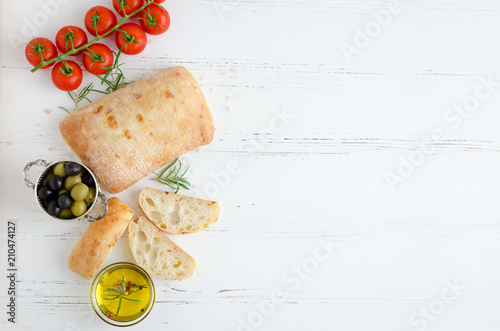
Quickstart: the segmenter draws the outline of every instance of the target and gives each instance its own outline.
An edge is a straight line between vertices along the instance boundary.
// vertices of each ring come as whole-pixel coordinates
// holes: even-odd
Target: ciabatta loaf
[[[197,232],[206,228],[216,221],[220,212],[220,208],[218,202],[194,198],[145,187],[140,194],[139,199],[139,206],[152,223],[153,222],[159,229],[171,234],[181,234]]]
[[[136,263],[155,276],[168,280],[175,280],[190,278],[196,270],[196,263],[194,259],[180,248],[173,242],[154,225],[144,217],[140,216],[132,220],[128,227],[129,244]]]
[[[183,67],[172,67],[136,81],[102,98],[71,113],[60,122],[59,127],[62,137],[80,160],[94,172],[100,184],[111,193],[118,193],[179,156],[193,149],[211,142],[214,134],[213,119],[201,89],[193,76]]]

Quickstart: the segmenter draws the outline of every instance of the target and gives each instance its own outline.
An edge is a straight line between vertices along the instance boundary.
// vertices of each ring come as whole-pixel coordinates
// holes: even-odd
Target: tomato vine
[[[51,65],[55,62],[63,60],[67,57],[75,54],[86,49],[90,46],[94,44],[101,39],[109,35],[117,30],[124,23],[129,19],[135,15],[143,11],[147,6],[152,5],[160,6],[153,0],[146,0],[144,4],[138,9],[128,14],[125,14],[123,18],[114,26],[103,34],[98,34],[89,42],[77,48],[74,48],[67,52],[47,60],[45,60],[43,56],[41,56],[42,60],[38,65],[31,69],[31,72],[35,72],[40,69],[49,65]]]

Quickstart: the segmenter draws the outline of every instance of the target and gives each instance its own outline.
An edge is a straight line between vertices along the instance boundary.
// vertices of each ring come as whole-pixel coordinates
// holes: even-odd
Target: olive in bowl
[[[45,210],[53,217],[64,219],[72,219],[77,218],[85,214],[90,206],[92,206],[96,198],[96,185],[92,176],[86,168],[83,168],[79,163],[62,161],[55,164],[44,174],[44,178],[38,188],[38,197]],[[86,183],[82,183],[82,178],[84,178]]]
[[[68,221],[75,220],[85,220],[89,222],[98,221],[106,215],[108,208],[106,196],[101,192],[96,178],[90,169],[84,165],[71,161],[65,161],[51,162],[41,159],[37,159],[26,164],[23,171],[23,178],[27,187],[33,189],[39,207],[48,215],[55,219]],[[40,166],[44,168],[42,172],[38,175],[37,180],[33,182],[30,177],[30,169],[35,166]],[[97,215],[90,215],[99,200],[101,207]]]

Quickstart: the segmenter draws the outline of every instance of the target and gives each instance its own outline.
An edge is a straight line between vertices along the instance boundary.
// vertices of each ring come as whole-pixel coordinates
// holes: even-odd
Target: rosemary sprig
[[[145,288],[147,288],[147,285],[138,285],[134,284],[128,285],[125,282],[125,278],[123,274],[122,277],[118,282],[117,287],[114,288],[106,287],[106,291],[105,289],[104,292],[113,292],[111,293],[103,293],[108,297],[102,300],[119,300],[117,310],[114,316],[117,316],[121,308],[122,300],[132,301],[137,302],[142,300],[138,299],[132,299],[128,297],[129,295]],[[138,289],[128,290],[131,288],[136,288]],[[112,312],[109,316],[113,316]]]
[[[101,80],[101,85],[105,84],[108,86],[103,93],[109,94],[131,83],[132,82],[125,82],[125,77],[123,72],[120,67],[124,64],[119,62],[119,58],[122,53],[121,47],[117,54],[113,52],[115,55],[115,59],[113,64],[107,67],[102,68],[108,70],[102,77],[97,75]]]
[[[93,102],[88,98],[88,95],[92,92],[94,92],[106,94],[106,92],[94,89],[94,87],[93,83],[90,83],[90,84],[81,90],[78,94],[72,91],[68,91],[68,94],[74,103],[74,107],[72,111],[71,111],[61,106],[57,107],[69,113],[70,113],[76,110],[81,102],[85,100],[89,102],[89,103]]]
[[[182,168],[182,164],[178,157],[161,172],[161,174],[153,173],[157,176],[156,180],[161,183],[165,184],[176,191],[173,193],[177,193],[181,187],[189,191],[191,185],[188,180],[184,177],[189,168],[189,166],[180,174]]]

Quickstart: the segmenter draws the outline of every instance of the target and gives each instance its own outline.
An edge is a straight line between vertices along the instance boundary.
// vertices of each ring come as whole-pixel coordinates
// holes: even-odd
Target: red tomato
[[[74,90],[78,88],[82,82],[83,78],[83,74],[81,68],[76,62],[68,60],[69,61],[61,61],[56,64],[52,70],[51,76],[53,84],[59,89],[65,91],[70,91]]]
[[[25,49],[25,55],[29,63],[35,67],[41,63],[42,59],[45,61],[55,58],[58,54],[57,48],[49,39],[40,37],[31,40],[27,45]],[[41,69],[45,69],[55,64],[53,63],[41,67]]]
[[[82,57],[82,61],[84,66],[87,71],[95,75],[100,75],[104,74],[110,70],[104,68],[111,66],[114,61],[114,57],[113,53],[109,47],[101,43],[97,43],[90,46],[84,53]]]
[[[57,32],[56,37],[56,44],[58,49],[63,53],[65,53],[73,49],[75,49],[87,44],[88,40],[87,36],[83,29],[75,26],[65,26]],[[74,56],[82,54],[83,50],[78,52],[71,55]]]
[[[166,0],[154,0],[155,3],[160,4],[164,2]]]
[[[143,0],[113,0],[113,6],[116,11],[122,16],[128,15],[133,12],[139,9],[143,4]]]
[[[85,16],[85,24],[86,28],[91,35],[95,36],[104,34],[116,25],[117,25],[117,19],[114,13],[109,9],[105,7],[99,6],[95,6],[88,11]]]
[[[121,49],[124,54],[131,55],[139,54],[141,52],[145,49],[147,42],[147,38],[146,34],[142,28],[138,25],[134,23],[124,23],[116,32],[115,37],[115,41],[118,48]]]
[[[140,20],[141,27],[149,34],[159,35],[167,31],[170,25],[170,18],[169,14],[166,9],[159,5],[153,4],[147,6],[144,10],[139,13],[138,17]]]

